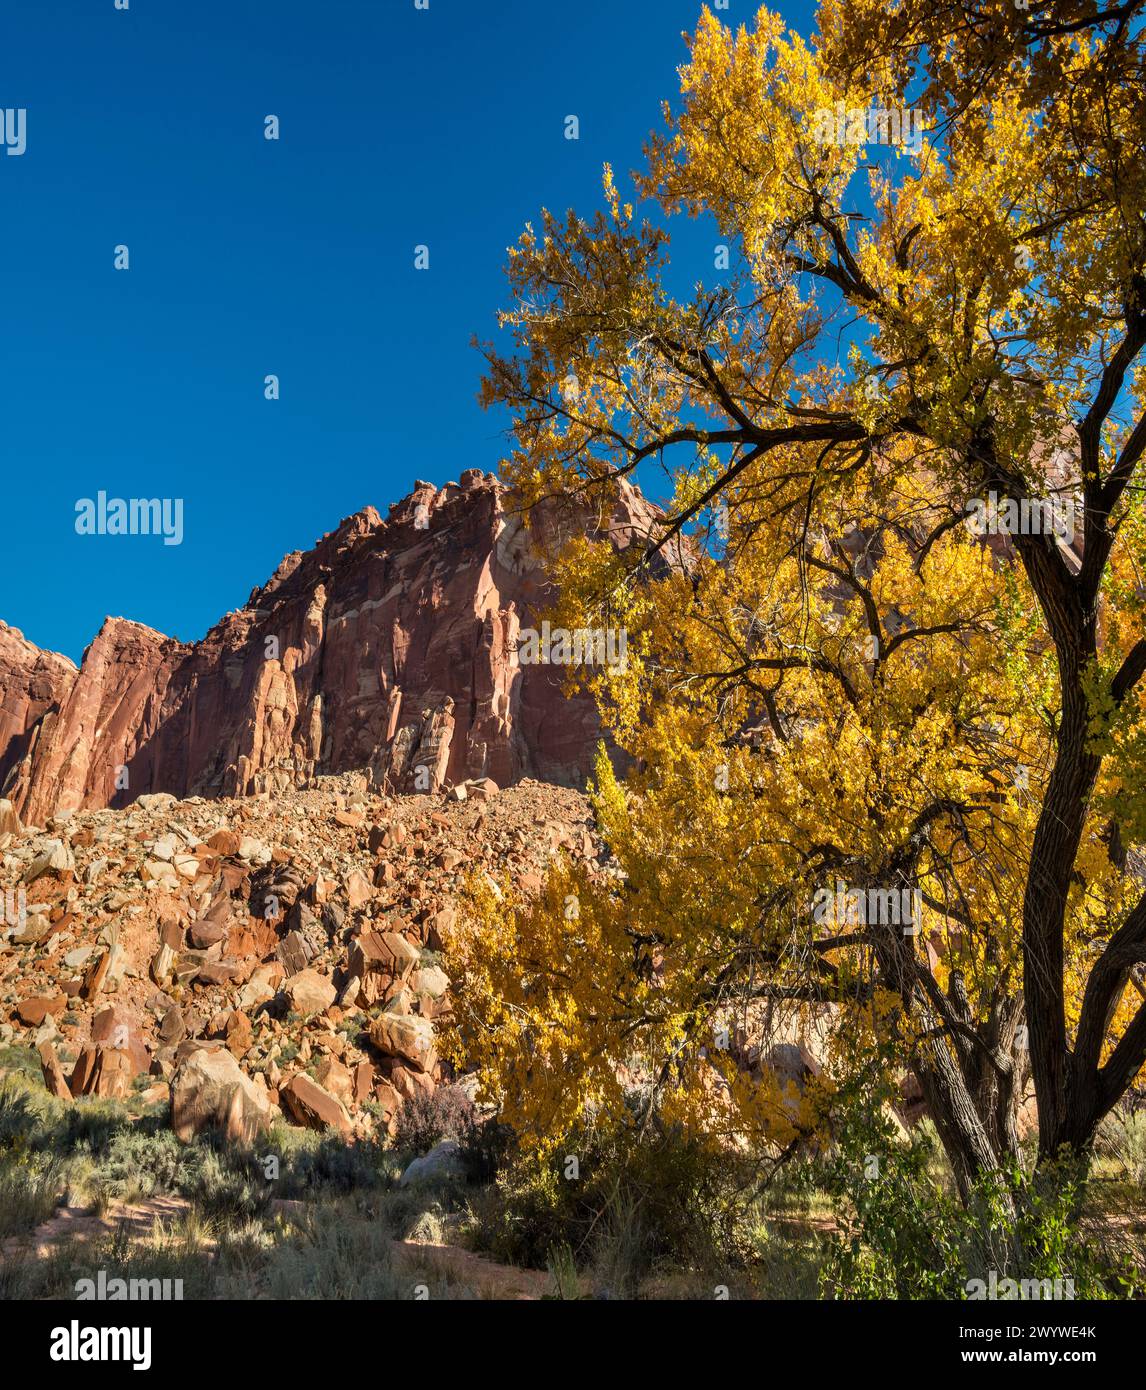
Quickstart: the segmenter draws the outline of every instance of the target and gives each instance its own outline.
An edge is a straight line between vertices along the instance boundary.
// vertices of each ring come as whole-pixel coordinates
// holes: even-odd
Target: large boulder
[[[294,1011],[304,1015],[322,1013],[334,1003],[337,997],[337,992],[331,980],[312,969],[305,969],[290,977],[283,986],[283,991],[287,996]]]
[[[243,1073],[233,1055],[224,1049],[198,1048],[185,1057],[178,1067],[171,1082],[172,1127],[180,1142],[187,1142],[204,1129],[220,1129],[228,1139],[248,1143],[270,1126],[276,1111],[265,1089]]]
[[[102,1043],[128,1053],[132,1061],[135,1074],[146,1072],[150,1068],[151,1054],[139,1016],[127,1006],[121,1003],[115,1003],[102,1009],[94,1015],[91,1026],[91,1042]]]
[[[413,1160],[399,1178],[399,1186],[403,1187],[422,1184],[461,1180],[464,1176],[464,1166],[459,1143],[456,1139],[448,1138],[442,1140],[427,1153]]]
[[[81,1050],[68,1083],[73,1097],[94,1096],[106,1099],[125,1099],[130,1095],[133,1081],[138,1074],[133,1058],[128,1050],[100,1043],[90,1043]]]
[[[436,1059],[433,1028],[430,1020],[419,1016],[383,1012],[374,1019],[369,1030],[370,1041],[385,1055],[400,1057],[408,1061],[420,1072],[432,1071]]]
[[[304,1073],[297,1073],[282,1089],[281,1096],[292,1115],[301,1125],[320,1130],[337,1130],[348,1136],[352,1130],[352,1123],[348,1112],[341,1102]]]

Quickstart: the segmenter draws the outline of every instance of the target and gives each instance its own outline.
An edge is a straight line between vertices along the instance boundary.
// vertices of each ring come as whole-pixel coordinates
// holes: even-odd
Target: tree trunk
[[[889,930],[875,945],[882,976],[895,987],[914,1023],[928,1038],[914,1053],[912,1067],[952,1168],[961,1201],[968,1203],[977,1178],[1000,1171],[1005,1160],[1018,1154],[1015,1133],[1016,1087],[1013,1074],[1001,1073],[991,1060],[997,1048],[985,1043],[964,1015],[965,1006],[954,999],[946,1001],[926,989],[911,939]],[[1013,1001],[991,1015],[991,1031],[997,1034],[1004,1025],[1011,1040],[1021,1014],[1021,1003]],[[951,1031],[952,1022],[965,1024],[964,1032]],[[948,1017],[939,1017],[936,1000]]]
[[[961,1201],[966,1204],[969,1200],[977,1178],[1000,1170],[1000,1157],[993,1147],[986,1125],[977,1111],[955,1061],[943,1042],[939,1041],[929,1048],[930,1056],[918,1058],[913,1067],[952,1169]]]

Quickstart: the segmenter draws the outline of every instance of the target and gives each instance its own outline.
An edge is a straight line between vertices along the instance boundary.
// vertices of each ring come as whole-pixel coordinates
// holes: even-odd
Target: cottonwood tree
[[[1146,906],[1136,848],[1146,833],[1141,459],[1146,443],[1146,158],[1141,5],[828,1],[811,44],[763,9],[750,29],[729,30],[705,9],[637,186],[643,216],[622,200],[610,170],[593,217],[544,215],[510,253],[509,349],[488,347],[484,398],[511,411],[514,448],[505,468],[527,510],[544,498],[601,499],[659,468],[668,502],[653,532],[620,551],[582,541],[557,559],[566,621],[627,626],[628,666],[592,674],[605,719],[630,768],[623,782],[600,761],[596,810],[620,869],[604,875],[562,862],[534,903],[480,887],[467,929],[457,1045],[478,1061],[512,1120],[539,1141],[625,1105],[622,1066],[647,1077],[653,1108],[734,1136],[759,1133],[784,1143],[811,1124],[832,1086],[897,1063],[915,1074],[963,1189],[1017,1155],[1016,1112],[1030,1069],[1037,1101],[1041,1156],[1087,1152],[1097,1128],[1146,1062]],[[749,1035],[777,1010],[832,1009],[837,1039],[825,1076],[799,1109],[721,1037]],[[965,523],[976,499],[978,515],[1026,517],[1026,528],[978,535]],[[911,154],[912,112],[923,111],[927,136]],[[694,247],[711,230],[711,260]]]

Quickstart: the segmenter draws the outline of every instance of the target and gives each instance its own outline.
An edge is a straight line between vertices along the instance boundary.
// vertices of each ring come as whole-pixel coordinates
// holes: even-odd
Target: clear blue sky
[[[602,162],[628,173],[674,82],[701,0],[433,0],[423,13],[409,0],[132,0],[124,13],[110,0],[4,0],[0,33],[0,108],[27,108],[27,152],[0,158],[0,443],[5,499],[0,615],[38,644],[79,657],[107,613],[132,618],[191,641],[271,574],[284,552],[305,547],[368,502],[384,510],[420,477],[442,484],[468,467],[495,468],[503,450],[501,422],[475,404],[481,362],[469,339],[494,335],[496,308],[505,304],[504,251],[542,205],[591,211],[599,202]],[[75,535],[75,503],[104,489],[111,496],[184,498],[184,541]],[[683,238],[698,237],[696,276],[711,268],[712,235],[682,227]],[[779,8],[806,33],[809,6],[795,0]],[[748,22],[756,5],[734,0],[722,18]],[[263,399],[266,374],[281,377],[281,401]],[[413,269],[415,244],[430,246],[430,271]],[[131,270],[115,272],[114,247],[130,246]],[[262,138],[265,115],[281,119],[278,143]],[[564,139],[565,115],[579,116],[581,140]]]

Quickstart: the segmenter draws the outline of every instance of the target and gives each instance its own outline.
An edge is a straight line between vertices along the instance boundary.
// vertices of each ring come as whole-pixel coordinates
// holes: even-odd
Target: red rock
[[[428,941],[433,949],[440,951],[456,921],[457,914],[455,908],[443,908],[430,919],[428,935]]]
[[[69,1101],[73,1098],[68,1083],[54,1048],[50,1043],[44,1043],[38,1049],[41,1062],[43,1078],[49,1093],[58,1099]]]
[[[224,889],[228,894],[245,891],[249,886],[248,872],[245,866],[240,863],[227,862],[220,866],[220,876]]]
[[[352,909],[363,906],[373,898],[374,894],[373,888],[370,882],[362,872],[356,869],[347,875],[346,884],[347,901]]]
[[[367,931],[363,933],[355,940],[350,953],[350,972],[364,980],[372,972],[403,977],[411,972],[419,960],[419,952],[400,933]]]
[[[433,1079],[427,1074],[399,1065],[392,1067],[390,1075],[390,1084],[399,1097],[405,1100],[413,1100],[420,1094],[431,1094],[434,1089]]]
[[[29,1027],[39,1027],[48,1015],[55,1015],[62,1012],[67,1006],[67,995],[62,994],[55,996],[38,996],[25,999],[18,1003],[15,1010],[16,1015],[23,1025]]]
[[[296,930],[287,933],[279,944],[276,952],[278,960],[287,976],[292,976],[306,969],[310,959],[310,955],[302,935]]]
[[[225,1029],[227,1048],[235,1057],[240,1057],[248,1051],[253,1042],[254,1031],[252,1021],[242,1012],[236,1009],[229,1016]]]
[[[187,1030],[184,1015],[177,1005],[172,1005],[164,1012],[159,1029],[159,1040],[168,1046],[176,1046],[185,1039]]]
[[[226,939],[227,951],[231,957],[242,959],[253,957],[261,960],[275,949],[277,938],[273,924],[263,919],[251,918],[247,926],[237,926],[233,924],[228,930]]]
[[[183,929],[177,921],[166,921],[160,924],[159,933],[159,939],[160,945],[164,945],[175,951],[182,949],[183,943]]]
[[[212,834],[207,840],[207,845],[219,854],[228,857],[237,856],[241,842],[241,837],[236,831],[221,829]]]
[[[347,1106],[352,1100],[355,1088],[352,1073],[337,1057],[328,1056],[321,1059],[314,1069],[314,1080],[334,1097]]]
[[[111,950],[104,950],[88,968],[84,975],[81,993],[82,997],[87,1000],[92,1000],[99,994],[104,985],[111,961]]]
[[[375,1098],[387,1119],[397,1115],[402,1104],[403,1097],[393,1084],[388,1081],[382,1080],[375,1085],[374,1092]]]
[[[138,1073],[130,1052],[101,1044],[90,1044],[81,1051],[69,1082],[72,1097],[89,1096],[123,1099],[130,1095],[134,1078]]]
[[[4,784],[10,770],[27,758],[35,757],[41,744],[54,740],[59,713],[77,678],[77,669],[72,661],[57,653],[42,651],[26,640],[20,630],[0,621],[0,785]],[[20,804],[17,798],[15,808],[9,814],[14,816]]]
[[[172,1129],[180,1142],[188,1142],[203,1129],[219,1129],[231,1140],[249,1143],[270,1125],[274,1115],[273,1104],[266,1090],[244,1074],[231,1054],[223,1049],[212,1050],[190,1045],[172,1079],[171,1086]]]
[[[195,977],[200,984],[226,984],[241,980],[249,970],[244,963],[225,959],[215,961],[204,961],[200,963]]]
[[[375,1072],[370,1062],[365,1060],[358,1063],[354,1069],[353,1078],[353,1092],[355,1101],[360,1105],[370,1099],[374,1085]]]
[[[567,534],[573,520],[552,505],[535,510],[530,533],[503,503],[499,485],[485,476],[464,486],[421,487],[383,518],[370,507],[346,520],[308,552],[289,555],[266,585],[195,644],[180,643],[138,623],[110,617],[89,646],[78,674],[68,659],[38,650],[11,628],[0,629],[0,782],[22,820],[40,825],[57,810],[122,805],[141,792],[240,796],[302,784],[314,774],[368,767],[376,780],[400,791],[426,791],[474,779],[483,795],[526,776],[577,784],[591,768],[599,728],[593,702],[586,693],[568,699],[548,666],[520,662],[520,629],[551,597],[532,541]],[[617,510],[606,531],[615,545],[625,546],[649,533],[657,513],[624,483]],[[273,634],[283,655],[277,660],[251,659]],[[118,766],[131,766],[131,792],[116,791]],[[212,836],[210,848],[231,847],[230,831]],[[415,523],[428,513],[429,530]]]
[[[281,1098],[296,1120],[307,1127],[321,1130],[336,1129],[347,1135],[351,1134],[352,1124],[348,1113],[340,1101],[303,1073],[297,1073],[280,1091]]]
[[[190,924],[189,933],[192,946],[199,949],[206,949],[227,937],[227,928],[223,924],[206,920],[201,920]]]
[[[125,1051],[131,1056],[135,1074],[145,1072],[150,1068],[151,1053],[146,1041],[142,1023],[138,1015],[127,1005],[118,1002],[102,1009],[93,1016],[91,1028],[91,1042],[98,1044],[105,1044],[118,1050]]]

